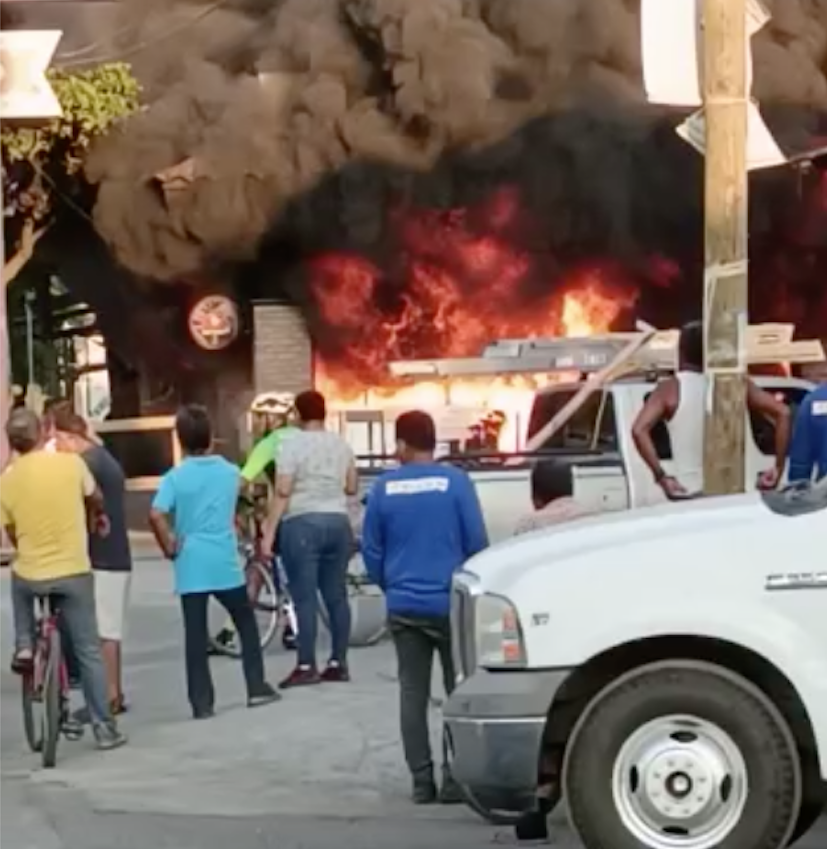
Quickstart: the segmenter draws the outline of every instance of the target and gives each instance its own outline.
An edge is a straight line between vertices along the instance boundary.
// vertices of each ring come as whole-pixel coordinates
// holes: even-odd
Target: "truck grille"
[[[452,634],[452,650],[457,684],[473,674],[476,662],[474,640],[474,598],[467,585],[463,583],[461,579],[455,579],[452,588],[451,620]]]

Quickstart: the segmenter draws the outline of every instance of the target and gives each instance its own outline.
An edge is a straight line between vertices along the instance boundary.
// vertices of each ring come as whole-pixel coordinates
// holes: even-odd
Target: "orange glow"
[[[510,451],[521,446],[535,389],[549,382],[549,378],[524,376],[408,382],[391,379],[388,363],[397,360],[479,356],[487,344],[499,339],[559,336],[584,336],[608,331],[620,316],[634,307],[639,293],[633,281],[612,263],[580,265],[563,275],[548,256],[518,246],[541,238],[521,212],[517,193],[507,190],[496,193],[477,209],[395,211],[391,218],[396,245],[385,271],[366,258],[349,253],[327,253],[310,262],[310,284],[325,330],[319,334],[316,383],[337,409],[407,409],[489,411],[498,409],[507,415],[499,446]]]

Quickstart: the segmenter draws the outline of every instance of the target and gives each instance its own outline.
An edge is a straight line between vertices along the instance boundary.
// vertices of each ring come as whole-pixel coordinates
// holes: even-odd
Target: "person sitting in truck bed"
[[[632,436],[639,453],[668,499],[674,500],[703,492],[703,439],[708,380],[704,370],[704,347],[702,322],[696,321],[684,325],[680,332],[678,372],[673,376],[660,382],[648,398],[633,425]],[[761,474],[758,484],[761,489],[774,489],[784,474],[790,437],[790,412],[786,405],[748,379],[747,384],[747,405],[750,412],[759,414],[772,421],[775,427],[775,466]],[[661,422],[665,423],[669,433],[675,474],[669,475],[662,467],[652,436],[652,431]]]
[[[531,494],[534,511],[523,516],[518,522],[515,529],[515,535],[519,535],[586,516],[591,513],[573,498],[574,486],[572,467],[568,464],[557,460],[544,460],[534,466],[531,477]]]

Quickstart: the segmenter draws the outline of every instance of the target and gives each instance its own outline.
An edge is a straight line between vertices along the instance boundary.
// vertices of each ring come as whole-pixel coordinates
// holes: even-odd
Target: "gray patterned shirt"
[[[345,489],[347,470],[354,461],[354,454],[347,442],[338,434],[328,431],[300,431],[283,442],[278,465],[278,475],[288,475],[294,477],[293,489],[284,518],[311,513],[349,513]]]

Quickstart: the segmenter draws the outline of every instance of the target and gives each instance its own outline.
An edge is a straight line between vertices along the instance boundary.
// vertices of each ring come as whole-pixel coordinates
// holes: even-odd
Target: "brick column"
[[[258,301],[253,303],[253,372],[255,392],[276,391],[297,393],[313,387],[312,350],[310,339],[303,318],[295,308],[282,302],[272,301]]]

